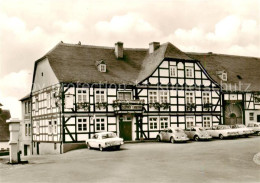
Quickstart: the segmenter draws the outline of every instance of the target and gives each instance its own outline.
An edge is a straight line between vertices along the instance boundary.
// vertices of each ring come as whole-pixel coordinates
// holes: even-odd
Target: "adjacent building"
[[[35,62],[32,88],[30,97],[22,101],[31,100],[31,123],[26,123],[31,125],[32,149],[32,154],[61,153],[82,146],[85,140],[89,138],[95,133],[101,131],[113,131],[126,140],[154,139],[159,131],[170,126],[185,128],[195,125],[207,127],[217,124],[231,124],[238,123],[245,124],[249,121],[260,121],[260,106],[259,102],[260,80],[260,73],[256,71],[260,64],[260,59],[256,58],[224,55],[210,53],[206,54],[190,53],[185,53],[170,43],[161,44],[157,42],[150,43],[148,49],[124,48],[122,42],[117,42],[114,47],[105,47],[76,44],[68,44],[61,42],[45,55]],[[249,83],[250,87],[242,85]],[[242,83],[241,87],[235,86]]]

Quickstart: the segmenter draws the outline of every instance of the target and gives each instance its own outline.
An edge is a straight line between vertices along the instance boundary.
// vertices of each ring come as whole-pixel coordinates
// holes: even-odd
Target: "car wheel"
[[[89,144],[90,143],[87,143],[87,147],[90,151],[91,147]]]
[[[260,132],[258,132],[257,135],[260,136]]]
[[[173,137],[171,137],[170,140],[171,143],[175,143],[175,141]]]
[[[195,141],[199,141],[199,137],[197,136],[195,136],[194,139]]]
[[[161,139],[159,135],[156,137],[156,141],[158,142],[161,142]]]
[[[116,146],[116,150],[120,150],[120,145],[118,146]]]
[[[103,148],[100,144],[99,146],[99,150],[102,151],[103,151]]]
[[[225,137],[221,134],[220,133],[219,137],[222,141],[224,138]]]

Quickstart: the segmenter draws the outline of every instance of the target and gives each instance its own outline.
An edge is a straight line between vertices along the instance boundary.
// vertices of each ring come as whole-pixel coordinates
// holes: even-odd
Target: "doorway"
[[[124,141],[131,141],[132,139],[132,119],[133,119],[131,115],[123,115],[123,116],[119,118],[119,131],[120,137],[124,139]]]
[[[27,156],[28,154],[28,150],[27,152],[28,145],[24,145],[24,156]]]
[[[260,122],[260,115],[257,115],[257,122]]]

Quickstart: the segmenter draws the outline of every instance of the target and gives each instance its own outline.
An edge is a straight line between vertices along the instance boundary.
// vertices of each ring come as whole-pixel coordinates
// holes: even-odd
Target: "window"
[[[160,102],[163,103],[168,103],[168,92],[166,91],[160,91]]]
[[[191,104],[196,102],[193,101],[195,101],[194,97],[194,93],[192,92],[186,92],[186,104]]]
[[[193,78],[194,76],[193,70],[194,71],[192,67],[186,67],[185,72],[186,70],[186,77],[189,78]]]
[[[53,128],[53,133],[56,134],[57,134],[57,127],[58,129],[57,125],[57,121],[54,121]]]
[[[78,132],[82,132],[87,131],[87,118],[78,118],[78,123],[77,124],[78,128]]]
[[[260,95],[254,95],[254,100],[255,98],[254,103],[256,104],[260,104]]]
[[[161,117],[160,120],[160,128],[163,129],[168,128],[169,124],[168,126],[169,121],[168,123],[168,117]]]
[[[38,121],[36,121],[36,134],[39,134],[40,130],[40,122]]]
[[[77,89],[77,103],[83,103],[88,102],[88,100],[87,89]]]
[[[203,92],[202,95],[203,97],[202,98],[203,104],[207,104],[210,103],[210,93],[208,92]]]
[[[150,103],[154,103],[158,102],[158,100],[157,95],[158,95],[157,91],[149,91],[149,101]]]
[[[160,90],[158,94],[158,91],[149,91],[149,102],[152,103],[160,102],[161,103],[168,103],[169,100],[168,91]]]
[[[96,89],[95,96],[96,103],[100,103],[105,102],[105,91],[100,89],[98,89],[97,91]]]
[[[105,129],[105,118],[96,118],[96,131],[104,131]]]
[[[153,118],[149,118],[149,125],[151,130],[155,130],[158,129],[158,124],[157,117],[151,117]]]
[[[49,93],[45,94],[47,95],[47,108],[50,108],[51,106],[51,94]]]
[[[254,121],[254,113],[252,112],[250,113],[249,114],[249,119],[250,121]]]
[[[170,66],[170,77],[177,77],[177,67],[175,66]]]
[[[186,128],[189,128],[196,125],[193,124],[195,124],[194,117],[186,117]]]
[[[31,102],[28,102],[28,113],[30,113],[31,107]]]
[[[203,117],[203,127],[207,127],[206,128],[211,126],[211,117],[210,116],[207,116]]]
[[[26,123],[25,126],[25,136],[29,135],[27,134],[28,132],[27,133],[28,127]]]
[[[227,81],[227,73],[222,73],[222,79],[223,81]]]
[[[52,134],[53,133],[52,129],[53,131],[52,126],[52,121],[48,121],[48,134]]]
[[[25,111],[25,114],[27,114],[27,102],[23,103],[25,104],[25,109],[24,107]]]
[[[106,65],[104,64],[100,64],[99,67],[99,71],[102,72],[106,72]]]
[[[28,135],[31,136],[31,124],[28,124]]]
[[[39,103],[38,98],[37,96],[35,99],[35,111],[38,111],[39,107]]]
[[[132,93],[130,92],[118,92],[118,99],[121,100],[131,100],[132,96]]]

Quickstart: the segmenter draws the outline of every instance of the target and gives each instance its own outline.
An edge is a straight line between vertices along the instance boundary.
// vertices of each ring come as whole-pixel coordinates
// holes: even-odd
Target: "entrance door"
[[[228,125],[243,124],[242,117],[242,105],[241,101],[225,101],[224,105],[225,115],[225,124]]]
[[[27,149],[28,145],[24,145],[24,156],[27,156]]]
[[[257,122],[260,122],[260,115],[257,115]]]
[[[39,144],[41,143],[37,142],[37,155],[39,155]]]
[[[124,139],[124,141],[131,141],[132,139],[132,117],[130,116],[124,116],[120,119],[119,124],[120,137]]]

